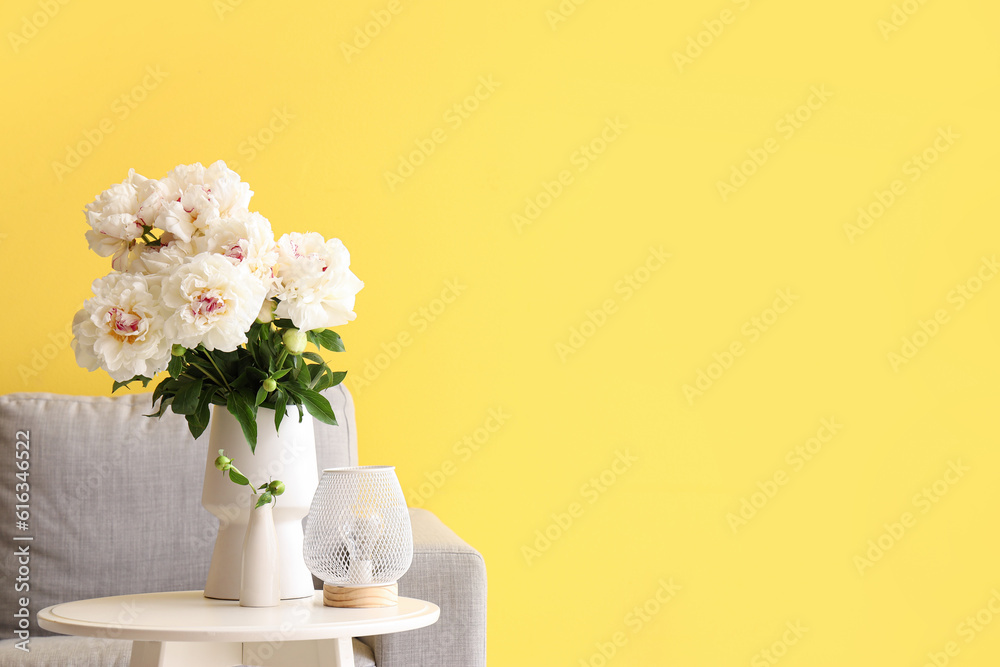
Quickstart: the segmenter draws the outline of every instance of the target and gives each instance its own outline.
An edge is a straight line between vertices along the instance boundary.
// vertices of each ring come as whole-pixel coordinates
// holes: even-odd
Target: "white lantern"
[[[324,605],[337,607],[382,607],[395,605],[398,597],[397,581],[410,567],[413,551],[411,526],[404,497],[392,466],[361,466],[355,467],[325,469],[311,504],[305,532],[304,557],[306,565],[315,576],[324,582]]]

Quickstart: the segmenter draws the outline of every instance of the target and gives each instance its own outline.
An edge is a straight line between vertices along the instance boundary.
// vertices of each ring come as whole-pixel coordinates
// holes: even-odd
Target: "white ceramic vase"
[[[251,494],[248,488],[235,484],[213,466],[219,449],[224,449],[227,455],[255,486],[272,479],[281,479],[287,488],[272,511],[278,550],[278,567],[281,599],[305,598],[314,594],[312,577],[303,560],[303,539],[302,520],[308,512],[319,479],[312,417],[307,412],[300,423],[297,408],[291,406],[282,422],[280,434],[274,431],[274,410],[259,407],[257,418],[258,437],[255,452],[251,452],[238,421],[223,407],[213,405],[202,502],[203,506],[219,519],[219,527],[205,588],[205,597],[238,601],[240,596],[243,544],[251,514]]]
[[[239,601],[240,606],[249,607],[276,607],[280,601],[280,592],[279,553],[273,515],[273,503],[252,510],[242,548],[242,562]]]

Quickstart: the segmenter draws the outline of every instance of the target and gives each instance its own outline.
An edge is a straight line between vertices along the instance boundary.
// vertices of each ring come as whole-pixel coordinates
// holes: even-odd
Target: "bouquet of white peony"
[[[186,417],[192,435],[199,436],[209,424],[211,404],[225,406],[240,423],[252,449],[256,444],[256,415],[259,405],[274,409],[277,428],[290,404],[298,406],[300,419],[304,408],[321,422],[336,424],[330,404],[319,392],[342,381],[346,373],[332,371],[319,354],[305,351],[307,343],[336,352],[344,349],[340,337],[330,329],[354,320],[355,295],[364,285],[349,269],[350,253],[339,239],[325,240],[319,233],[290,233],[276,241],[268,219],[247,209],[253,191],[221,160],[206,168],[199,164],[177,166],[162,180],[147,179],[131,170],[125,180],[105,191],[86,207],[88,246],[100,255],[112,258],[112,273],[92,283],[93,296],[75,316],[73,346],[78,364],[92,371],[103,367],[114,380],[113,390],[139,380],[145,387],[158,372],[169,371],[152,395],[160,417],[168,407]]]

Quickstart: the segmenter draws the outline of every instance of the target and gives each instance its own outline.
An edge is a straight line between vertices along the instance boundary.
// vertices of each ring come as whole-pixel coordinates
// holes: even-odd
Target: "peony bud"
[[[283,336],[283,342],[289,353],[293,355],[299,355],[305,350],[307,342],[306,334],[297,329],[288,329]]]
[[[178,344],[174,344],[171,349],[171,354],[178,357],[183,356],[187,350],[182,345]]]
[[[273,321],[274,317],[274,311],[277,305],[275,301],[271,299],[265,299],[257,317],[257,321],[261,323],[269,323]]]
[[[272,378],[268,377],[263,381],[262,386],[268,393],[272,392],[276,389],[277,385],[276,381]]]
[[[267,489],[275,496],[279,496],[283,494],[285,490],[285,486],[283,482],[279,480],[274,480],[268,485]]]
[[[232,460],[227,457],[221,454],[215,461],[214,466],[219,470],[224,472],[230,468]]]

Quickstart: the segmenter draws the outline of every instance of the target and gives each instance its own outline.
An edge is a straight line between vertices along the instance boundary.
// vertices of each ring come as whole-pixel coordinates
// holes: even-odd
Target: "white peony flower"
[[[94,371],[101,367],[101,361],[97,356],[93,346],[97,336],[96,330],[90,322],[90,313],[85,307],[75,314],[72,325],[74,337],[71,344],[78,365],[90,371]]]
[[[195,236],[203,233],[211,222],[221,217],[226,217],[246,212],[252,193],[247,184],[240,181],[239,175],[229,169],[223,161],[218,161],[206,169],[199,163],[178,166],[160,181],[159,188],[163,202],[156,217],[156,226],[175,235],[183,241],[189,241]]]
[[[156,196],[149,201],[152,192],[148,184],[156,182],[137,174],[133,168],[126,179],[121,183],[113,186],[99,195],[94,201],[86,206],[85,213],[91,228],[86,234],[88,245],[100,256],[113,256],[112,265],[117,270],[124,270],[136,254],[136,242],[143,234],[144,225],[152,225],[143,221],[143,207],[149,210],[156,207]]]
[[[73,324],[74,339],[72,344],[78,364],[92,371],[102,366],[115,381],[126,381],[137,375],[151,377],[165,369],[169,361],[171,347],[164,335],[164,319],[159,307],[160,280],[141,275],[115,273],[95,281],[92,286],[94,297],[86,301],[83,309],[76,314]]]
[[[297,328],[305,331],[338,326],[356,319],[354,311],[355,295],[365,286],[349,269],[350,253],[339,239],[324,240],[320,234],[313,232],[305,234],[294,233],[283,236],[278,242],[278,262],[274,270],[277,280],[275,295],[280,301],[274,313],[279,317],[291,319]]]
[[[209,350],[233,351],[247,340],[246,333],[258,315],[267,292],[267,287],[244,266],[234,264],[223,255],[199,254],[186,263],[177,267],[164,279],[162,291],[163,302],[172,312],[164,325],[169,341],[190,349],[202,344]]]
[[[270,223],[266,218],[258,213],[243,212],[213,221],[206,230],[205,236],[197,239],[196,247],[199,251],[220,254],[230,259],[233,264],[244,266],[260,280],[270,292],[274,281],[273,268],[278,258],[278,253]]]
[[[160,180],[147,179],[137,185],[137,192],[138,198],[141,203],[136,215],[144,225],[153,227],[166,201],[167,189]]]
[[[169,232],[165,232],[159,237],[160,245],[143,245],[139,254],[129,266],[129,271],[165,276],[172,272],[174,268],[184,263],[192,256],[198,254],[195,243],[191,241],[182,241]]]

